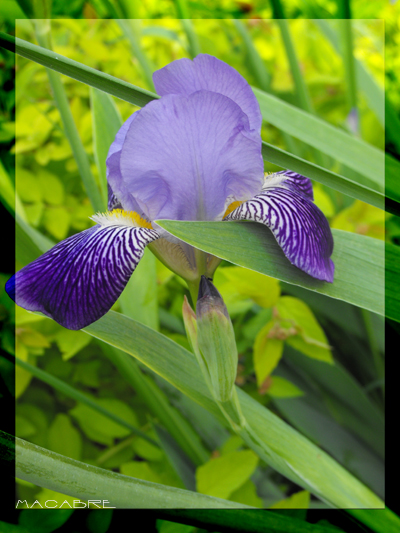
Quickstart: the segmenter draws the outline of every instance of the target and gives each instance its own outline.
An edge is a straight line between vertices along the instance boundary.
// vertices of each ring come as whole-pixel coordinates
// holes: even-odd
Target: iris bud
[[[210,280],[203,275],[200,282],[198,298],[196,307],[197,329],[197,339],[198,349],[211,384],[212,390],[217,400],[225,402],[231,399],[237,371],[238,355],[233,327],[228,312],[221,296]]]

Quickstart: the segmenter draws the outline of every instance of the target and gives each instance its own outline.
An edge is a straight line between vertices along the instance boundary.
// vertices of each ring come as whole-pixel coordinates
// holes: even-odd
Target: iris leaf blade
[[[106,160],[109,148],[122,124],[122,119],[117,108],[114,103],[110,95],[95,88],[91,88],[90,94],[92,114],[93,136],[93,144],[95,160],[99,171],[101,192],[104,204],[106,207],[108,197],[106,173]]]
[[[91,499],[97,499],[100,493],[103,500],[108,500],[108,507],[132,508],[240,508],[244,505],[185,490],[141,480],[123,475],[65,457],[18,438],[16,438],[16,476],[40,486],[79,498],[84,501]]]
[[[245,417],[248,423],[270,453],[270,465],[285,476],[337,507],[378,508],[383,507],[383,502],[324,452],[240,389],[238,389],[239,400]],[[85,332],[130,354],[149,367],[188,396],[199,403],[226,425],[224,418],[210,394],[204,381],[199,378],[198,368],[194,355],[164,336],[120,314],[109,312],[106,316],[86,328]],[[260,445],[255,444],[256,452]]]
[[[156,222],[175,236],[194,246],[233,263],[281,280],[342,300],[383,315],[384,311],[384,245],[382,241],[368,237],[339,230],[333,230],[334,244],[333,260],[335,264],[335,278],[332,284],[316,280],[292,265],[286,258],[268,228],[261,224],[246,222],[186,222],[165,220]],[[400,308],[391,306],[389,317],[400,321]],[[393,262],[393,268],[396,272],[398,268]]]
[[[376,191],[382,193],[384,189],[384,152],[373,146],[361,140],[350,135],[344,131],[303,110],[289,104],[276,97],[253,87],[253,91],[258,99],[263,117],[267,122],[310,145],[359,173],[366,181],[359,184],[369,187],[373,186]]]
[[[305,160],[270,144],[262,142],[262,155],[264,160],[275,164],[285,169],[291,170],[330,187],[349,196],[363,201],[384,210],[384,193],[377,191],[365,184],[361,184],[346,177],[333,172]]]

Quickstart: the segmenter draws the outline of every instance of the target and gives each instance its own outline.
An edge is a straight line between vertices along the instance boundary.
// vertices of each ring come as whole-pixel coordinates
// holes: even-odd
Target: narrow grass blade
[[[267,122],[310,145],[359,173],[365,178],[360,184],[373,188],[378,192],[384,192],[384,152],[360,139],[354,137],[342,130],[303,110],[289,104],[277,98],[253,87],[253,91],[258,99],[263,117]]]
[[[344,176],[332,172],[298,157],[263,141],[262,146],[262,151],[263,159],[279,166],[299,173],[354,198],[359,199],[376,207],[390,211],[397,209],[395,204],[392,208],[385,206],[385,198],[383,193],[376,190],[374,184],[370,184],[366,185],[367,181],[363,178],[362,183],[351,180]],[[393,180],[395,180],[395,173],[392,171]]]
[[[193,492],[137,479],[119,474],[68,458],[35,445],[16,437],[16,477],[30,482],[39,486],[78,498],[85,501],[101,498],[107,502],[106,507],[133,509],[166,508],[217,508],[222,509],[247,508],[248,506]]]
[[[0,46],[38,63],[46,67],[66,75],[72,78],[99,89],[131,103],[135,105],[143,106],[159,96],[155,94],[135,86],[129,83],[65,57],[56,53],[18,38],[13,37],[0,31]]]
[[[201,222],[157,221],[159,225],[177,237],[194,246],[233,263],[261,273],[359,306],[384,315],[384,245],[382,241],[368,237],[339,230],[333,230],[334,244],[333,260],[335,264],[335,278],[332,284],[315,280],[289,263],[269,229],[261,224],[244,222]],[[389,317],[400,320],[400,309],[391,308]],[[393,263],[394,272],[400,268]]]
[[[181,479],[188,490],[196,491],[196,480],[195,475],[196,467],[183,452],[176,442],[163,427],[156,423],[153,423],[153,426],[161,443],[161,445],[165,452],[171,464]]]
[[[66,136],[69,142],[83,182],[85,189],[93,207],[94,211],[104,211],[104,206],[99,189],[91,170],[88,157],[83,146],[69,106],[68,100],[60,76],[52,70],[47,69],[47,72],[55,101],[62,120]],[[39,43],[46,48],[50,48],[49,36],[48,32],[44,33],[41,29],[41,25],[39,25],[37,36]]]
[[[177,18],[180,19],[190,19],[190,14],[188,6],[186,0],[175,0],[175,4],[177,12]]]
[[[25,222],[17,213],[15,218],[16,220],[16,260],[23,265],[25,265],[39,257],[43,253],[55,245],[55,243]]]
[[[397,202],[397,209],[399,209],[400,195],[399,183],[400,169],[400,161],[386,153],[385,156],[385,193],[386,197],[391,199]],[[394,214],[398,214],[398,212]]]
[[[78,402],[82,403],[97,411],[118,424],[128,429],[133,433],[148,441],[159,448],[159,444],[143,432],[101,406],[95,401],[85,394],[75,389],[66,383],[52,375],[16,357],[16,363],[37,378],[47,384]]]
[[[347,415],[346,419],[342,420],[342,424],[355,433],[369,445],[371,449],[383,459],[384,455],[384,419],[381,413],[368,397],[365,392],[350,374],[336,361],[334,365],[328,365],[305,356],[292,348],[285,347],[285,359],[293,370],[302,372],[310,382],[316,384],[317,388],[325,393],[335,405],[335,409]]]
[[[154,67],[144,53],[140,44],[140,38],[138,26],[136,21],[119,19],[117,22],[122,30],[124,35],[130,44],[133,55],[137,60],[142,70],[144,78],[150,90],[154,92],[155,90],[152,78]]]
[[[252,430],[258,437],[257,445],[249,439],[249,445],[258,453],[268,453],[270,466],[332,505],[340,508],[382,508],[384,503],[368,489],[325,453],[240,389],[237,390],[243,413]],[[208,410],[226,425],[226,421],[213,400],[206,385],[199,375],[198,368],[194,355],[164,336],[142,325],[114,312],[110,313],[84,330],[91,335],[133,356]],[[259,442],[264,443],[261,451]]]
[[[23,205],[16,193],[14,186],[4,166],[0,160],[0,200],[9,212],[14,215],[16,210],[22,219],[26,221],[26,217]]]
[[[254,45],[247,29],[243,22],[238,19],[234,19],[233,22],[243,41],[246,50],[246,54],[248,62],[248,68],[254,76],[257,81],[259,88],[269,93],[271,77]]]
[[[355,70],[357,83],[360,89],[365,95],[369,106],[374,112],[382,126],[388,126],[388,124],[385,120],[385,105],[383,89],[379,86],[373,77],[359,60],[355,60]],[[318,26],[321,31],[330,42],[335,50],[340,54],[340,45],[338,35],[331,25],[329,20],[319,19],[315,18],[314,23]]]
[[[135,271],[135,275],[131,277],[127,285],[119,298],[122,313],[154,329],[159,330],[158,293],[156,266],[156,258],[147,248]]]
[[[179,17],[182,18],[181,23],[183,29],[186,35],[187,40],[188,44],[188,51],[189,55],[192,59],[201,53],[200,43],[197,35],[194,29],[192,21],[188,18]]]
[[[248,510],[242,511],[231,511],[227,512],[221,511],[201,511],[180,509],[166,511],[160,510],[155,512],[155,516],[169,520],[192,525],[207,531],[220,531],[226,533],[327,533],[344,533],[343,529],[337,528],[333,529],[329,524],[323,525],[319,523],[313,524],[297,518],[285,510],[275,511]],[[362,531],[357,530],[356,533],[362,533]]]
[[[400,120],[396,111],[388,98],[385,95],[385,128],[388,134],[388,140],[392,141],[395,145],[398,152],[400,152]]]
[[[399,287],[400,271],[399,273],[400,265],[400,247],[387,242],[385,245],[385,312],[386,316],[400,323],[400,292]]]
[[[341,426],[331,417],[322,413],[318,409],[310,405],[308,400],[302,398],[282,399],[274,398],[273,403],[281,414],[296,428],[309,438],[316,442],[349,470],[381,497],[384,495],[384,464],[373,452],[346,429]],[[284,377],[287,375],[280,372],[275,375]]]
[[[342,35],[343,55],[343,60],[345,71],[347,98],[350,112],[355,113],[357,119],[354,133],[358,134],[358,115],[357,96],[357,92],[354,57],[353,52],[353,46],[352,23],[351,18],[342,17],[344,19],[340,21],[340,27]],[[350,8],[348,0],[342,0],[343,4],[345,4],[345,11],[349,12]]]
[[[90,92],[91,100],[93,135],[94,154],[96,163],[99,171],[100,181],[100,186],[104,208],[107,206],[108,194],[106,172],[106,160],[109,148],[122,124],[122,120],[118,110],[113,101],[110,95],[92,87]]]
[[[364,510],[358,509],[348,510],[349,513],[377,533],[397,533],[400,529],[400,517],[386,507],[384,510]]]
[[[131,357],[127,357],[125,353],[105,343],[101,342],[101,346],[104,353],[116,367],[120,373],[141,397],[150,411],[166,429],[196,466],[201,465],[209,459],[209,453],[202,444],[199,438],[184,417],[173,407],[170,404],[167,397],[150,377],[145,375],[141,370],[136,360]]]

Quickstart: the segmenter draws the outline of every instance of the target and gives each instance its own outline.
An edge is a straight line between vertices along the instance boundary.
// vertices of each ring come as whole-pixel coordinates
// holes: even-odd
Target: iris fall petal
[[[250,200],[243,203],[228,215],[224,220],[248,220],[262,223],[269,227],[281,248],[290,262],[316,279],[333,282],[334,270],[334,264],[330,257],[333,250],[333,237],[327,220],[321,211],[313,202],[312,186],[310,180],[298,174],[288,171],[284,171],[272,175],[267,178],[262,191]]]
[[[66,328],[75,330],[83,328],[97,320],[107,312],[115,302],[123,290],[142,256],[146,245],[158,238],[158,233],[152,229],[121,226],[104,226],[96,225],[61,242],[15,274],[6,284],[6,291],[17,304],[30,311],[38,311],[52,318]]]

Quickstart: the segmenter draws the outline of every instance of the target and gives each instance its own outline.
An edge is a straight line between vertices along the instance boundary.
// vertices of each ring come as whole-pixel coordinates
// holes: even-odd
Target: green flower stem
[[[34,376],[57,390],[79,402],[83,403],[107,417],[124,427],[128,428],[132,433],[139,436],[154,445],[159,447],[158,443],[147,435],[121,418],[101,406],[96,402],[83,393],[77,390],[66,383],[46,372],[16,357],[15,360],[18,365],[28,371]]]
[[[69,104],[61,78],[57,73],[50,69],[46,69],[56,104],[61,117],[66,135],[70,145],[80,173],[85,189],[90,200],[94,211],[105,211],[105,206],[101,194],[91,170],[89,160],[83,146],[69,106]],[[36,21],[36,37],[41,47],[50,49],[50,21]]]
[[[140,396],[144,401],[151,412],[159,421],[176,441],[192,461],[198,466],[208,461],[210,454],[201,443],[197,435],[188,423],[177,410],[170,405],[167,397],[154,382],[150,377],[143,374],[136,360],[125,353],[117,349],[102,342],[101,346],[104,353],[116,367],[122,375]]]

